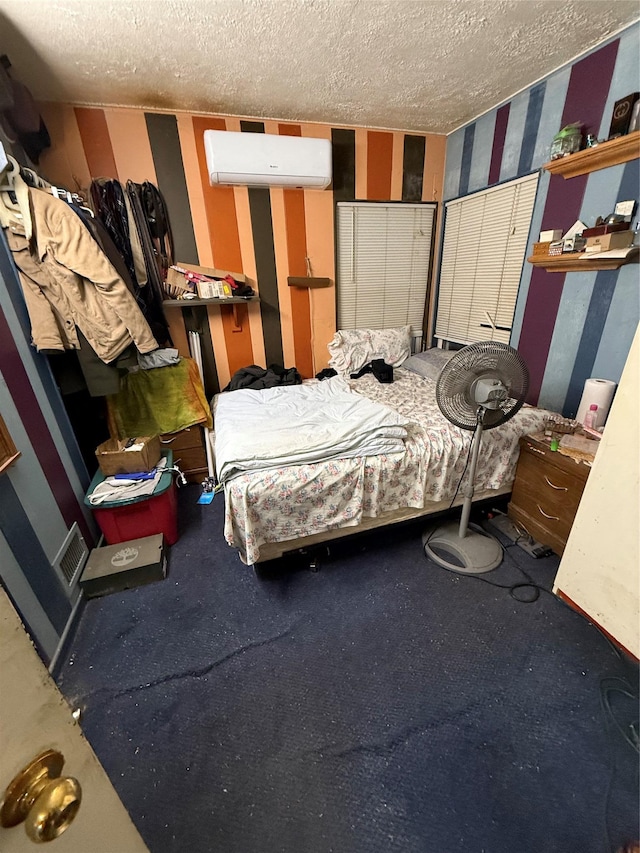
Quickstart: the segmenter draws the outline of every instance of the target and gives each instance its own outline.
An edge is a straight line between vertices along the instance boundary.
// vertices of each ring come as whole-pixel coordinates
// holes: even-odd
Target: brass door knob
[[[27,834],[32,841],[41,843],[53,840],[63,833],[70,825],[78,812],[81,801],[81,787],[77,780],[71,777],[61,777],[61,772],[64,765],[64,756],[55,750],[47,750],[38,756],[14,778],[5,791],[0,813],[0,826],[7,828],[16,826],[24,821]]]

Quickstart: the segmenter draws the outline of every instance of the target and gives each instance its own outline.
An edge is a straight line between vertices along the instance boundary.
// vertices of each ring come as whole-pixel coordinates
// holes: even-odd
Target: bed
[[[255,391],[234,391],[217,395],[212,404],[214,411],[214,448],[216,467],[225,495],[224,533],[227,543],[238,550],[242,562],[253,565],[283,556],[287,553],[360,531],[437,513],[463,502],[458,486],[466,464],[472,433],[455,427],[441,414],[435,399],[436,378],[446,355],[442,354],[418,373],[419,358],[400,358],[401,366],[395,368],[393,383],[380,383],[370,372],[354,380],[343,371],[334,379],[308,382],[301,386]],[[473,493],[475,501],[509,494],[515,474],[521,436],[540,431],[549,412],[526,404],[508,423],[484,433]],[[356,442],[345,450],[344,443],[334,452],[317,434],[327,432],[326,441],[331,441],[326,422],[340,418],[339,412],[327,416],[326,390],[332,382],[341,394],[375,404],[390,415],[381,421],[388,445],[370,452],[365,442],[360,453]],[[286,401],[296,390],[307,399],[309,409],[287,406],[281,422],[274,413],[278,399]],[[281,423],[285,424],[281,448],[270,456],[266,449]],[[319,455],[305,457],[302,448],[317,444]],[[315,404],[320,419],[313,421],[308,414]],[[245,411],[244,396],[252,406]],[[233,435],[235,448],[228,446]]]

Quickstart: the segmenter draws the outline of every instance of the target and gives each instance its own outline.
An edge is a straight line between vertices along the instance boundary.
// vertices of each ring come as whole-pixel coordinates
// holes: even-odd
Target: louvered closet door
[[[426,294],[428,285],[435,213],[435,204],[356,203],[338,203],[337,219],[338,293],[338,329],[367,328],[381,329],[410,325],[416,338],[422,335]]]
[[[435,333],[437,338],[463,344],[484,340],[493,340],[508,343],[510,339],[512,322],[529,232],[538,179],[537,174],[447,203],[446,209],[445,232],[439,284]]]

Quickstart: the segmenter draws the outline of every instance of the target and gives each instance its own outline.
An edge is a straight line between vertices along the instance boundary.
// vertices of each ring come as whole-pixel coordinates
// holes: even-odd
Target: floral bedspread
[[[392,384],[381,384],[370,374],[348,382],[355,391],[392,408],[409,419],[408,434],[403,452],[275,468],[238,475],[225,484],[225,538],[228,543],[238,549],[244,562],[252,564],[260,560],[260,546],[265,543],[286,541],[332,529],[357,525],[364,518],[407,507],[422,508],[429,502],[447,500],[454,496],[465,467],[473,432],[454,427],[440,412],[435,399],[435,382],[397,367]],[[519,437],[539,431],[548,412],[535,407],[525,406],[505,425],[484,432],[476,471],[475,490],[498,489],[513,482],[519,451]]]

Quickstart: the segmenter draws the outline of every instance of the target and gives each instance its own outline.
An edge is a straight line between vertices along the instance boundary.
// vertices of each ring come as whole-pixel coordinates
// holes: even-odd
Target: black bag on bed
[[[277,386],[302,384],[301,376],[295,367],[288,369],[276,364],[272,364],[266,369],[256,365],[252,365],[242,368],[235,372],[230,381],[223,391],[229,391],[247,388],[258,390]]]

